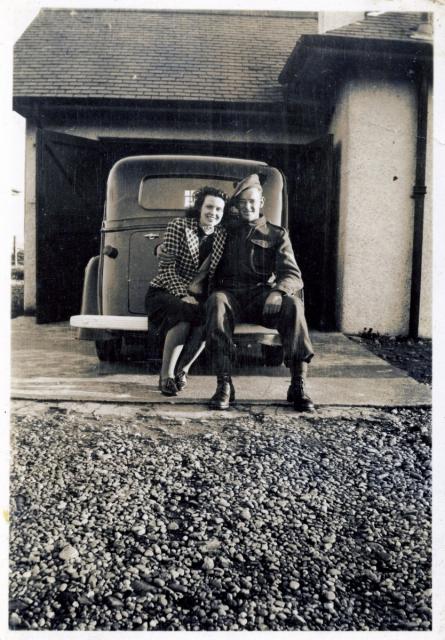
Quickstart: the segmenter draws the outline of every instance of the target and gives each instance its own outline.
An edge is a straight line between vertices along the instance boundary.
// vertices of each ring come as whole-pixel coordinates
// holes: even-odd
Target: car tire
[[[95,341],[96,351],[97,355],[100,361],[107,362],[116,362],[121,359],[122,351],[122,338],[114,338],[109,340],[103,341]]]
[[[264,362],[266,366],[280,366],[283,362],[283,350],[282,346],[261,345],[261,349]]]

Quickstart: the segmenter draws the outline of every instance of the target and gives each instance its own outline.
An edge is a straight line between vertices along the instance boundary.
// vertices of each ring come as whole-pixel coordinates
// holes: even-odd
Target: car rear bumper
[[[148,331],[148,324],[147,317],[141,316],[127,316],[105,315],[79,315],[70,317],[70,325],[76,328],[95,329],[113,331]]]
[[[94,331],[94,337],[85,339],[97,339],[97,332],[104,331],[104,340],[112,336],[109,332],[141,332],[148,331],[149,327],[147,317],[143,316],[89,315],[77,315],[70,318],[70,325],[75,328],[82,329],[86,329]],[[255,324],[241,323],[236,325],[234,334],[237,342],[254,342],[272,346],[281,344],[280,336],[276,330]]]

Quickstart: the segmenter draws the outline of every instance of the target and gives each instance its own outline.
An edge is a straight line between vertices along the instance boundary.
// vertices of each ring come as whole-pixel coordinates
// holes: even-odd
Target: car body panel
[[[78,327],[80,339],[108,340],[120,335],[141,332],[134,325],[148,327],[135,318],[145,316],[145,295],[150,282],[158,272],[157,248],[161,243],[168,223],[175,218],[185,216],[185,208],[191,204],[191,197],[196,189],[206,185],[217,186],[230,195],[239,181],[253,173],[259,174],[265,200],[263,213],[270,222],[287,228],[287,200],[285,180],[280,171],[262,162],[232,158],[193,156],[143,156],[124,157],[114,165],[109,174],[101,235],[100,256],[92,258],[86,269],[81,314],[70,319],[72,326]],[[240,340],[252,340],[256,335],[263,344],[277,344],[279,337],[277,333],[269,329],[262,331],[243,329],[236,332]],[[136,322],[115,323],[116,316],[134,318]],[[91,319],[96,315],[102,318],[95,323]]]

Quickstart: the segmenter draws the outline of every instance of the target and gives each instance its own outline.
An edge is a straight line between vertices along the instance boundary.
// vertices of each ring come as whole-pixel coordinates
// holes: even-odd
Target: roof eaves
[[[237,100],[229,101],[225,99],[209,98],[204,99],[200,98],[187,97],[183,99],[145,98],[132,97],[124,98],[109,98],[86,96],[66,96],[25,95],[13,97],[13,109],[19,113],[23,110],[35,107],[61,108],[65,107],[89,109],[105,108],[109,110],[121,109],[141,109],[166,111],[167,110],[179,110],[183,113],[200,108],[212,111],[226,111],[229,103],[232,110],[251,111],[269,113],[273,105],[276,111],[285,108],[282,99],[272,102],[267,102],[254,100],[242,101]]]
[[[375,56],[384,56],[390,53],[405,57],[407,61],[415,59],[431,65],[433,50],[432,43],[422,40],[405,40],[385,38],[369,38],[327,34],[317,34],[315,35],[302,35],[298,41],[279,76],[279,82],[284,85],[297,76],[301,79],[304,74],[304,67],[309,57],[321,52],[326,60],[335,57],[343,57],[345,62],[349,59],[358,55],[371,53]]]
[[[275,11],[247,10],[200,9],[154,9],[120,8],[113,7],[105,8],[85,8],[81,9],[56,7],[48,7],[40,9],[39,14],[52,12],[50,13],[62,12],[74,15],[97,13],[124,13],[133,14],[137,13],[148,14],[182,14],[205,15],[220,15],[277,18],[286,18],[305,19],[317,21],[318,17],[318,12],[302,11],[289,11],[279,10]]]

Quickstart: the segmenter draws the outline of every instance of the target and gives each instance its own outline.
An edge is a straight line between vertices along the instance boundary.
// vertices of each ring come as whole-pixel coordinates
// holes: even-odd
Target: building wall
[[[432,337],[432,303],[433,283],[432,281],[433,267],[432,257],[433,197],[432,185],[433,181],[433,100],[432,92],[430,90],[428,102],[427,156],[426,161],[426,178],[427,192],[424,205],[424,225],[422,259],[422,273],[419,322],[419,336],[424,337]]]
[[[339,165],[338,178],[338,210],[339,214],[338,225],[337,250],[337,257],[336,327],[341,328],[343,324],[342,302],[344,295],[344,281],[345,277],[344,268],[345,263],[344,258],[346,254],[346,223],[347,217],[342,213],[348,210],[349,191],[348,190],[350,184],[348,178],[349,156],[349,115],[350,111],[348,102],[349,94],[347,91],[343,91],[339,98],[331,125],[331,131],[334,136],[334,143],[335,155]]]
[[[310,141],[322,134],[322,129],[315,131],[303,131],[293,124],[288,122],[284,114],[232,114],[228,111],[219,117],[221,121],[210,111],[204,109],[188,118],[181,112],[160,112],[147,115],[133,111],[110,113],[79,112],[69,118],[65,117],[63,112],[46,115],[43,121],[46,128],[69,134],[93,139],[104,138],[171,140],[180,140],[267,143],[280,144],[298,144]]]
[[[36,305],[36,259],[37,255],[36,251],[36,172],[37,168],[36,147],[36,126],[27,121],[26,130],[25,153],[25,202],[24,225],[25,229],[24,242],[24,268],[25,272],[24,291],[24,313],[31,315],[35,313]]]
[[[346,333],[358,333],[366,327],[383,333],[406,334],[409,326],[413,216],[413,201],[411,197],[415,171],[416,103],[413,88],[407,83],[378,79],[372,81],[356,80],[348,82],[339,99],[331,127],[337,145],[341,144],[342,152],[340,185],[338,275],[339,273],[339,293],[338,312],[339,328]],[[423,312],[423,325],[428,317],[425,293]],[[428,272],[427,258],[425,264]]]
[[[383,333],[404,334],[408,331],[411,272],[413,201],[411,197],[415,166],[415,96],[409,84],[377,80],[372,82],[355,80],[348,83],[339,97],[330,129],[341,157],[340,172],[337,285],[337,326],[346,333],[357,333],[367,327]],[[53,118],[45,117],[44,126],[56,131],[89,138],[208,140],[236,142],[306,143],[319,136],[320,132],[305,132],[289,126],[284,120],[280,126],[267,126],[259,117],[250,121],[248,126],[217,126],[203,116],[200,120],[185,123],[173,118],[147,120],[141,116],[96,116],[86,113],[69,120],[54,112]],[[35,312],[36,294],[36,164],[35,127],[28,123],[26,150],[25,253],[25,312]],[[426,197],[420,328],[420,335],[431,336],[431,192]],[[427,173],[431,185],[431,153],[429,148]]]

